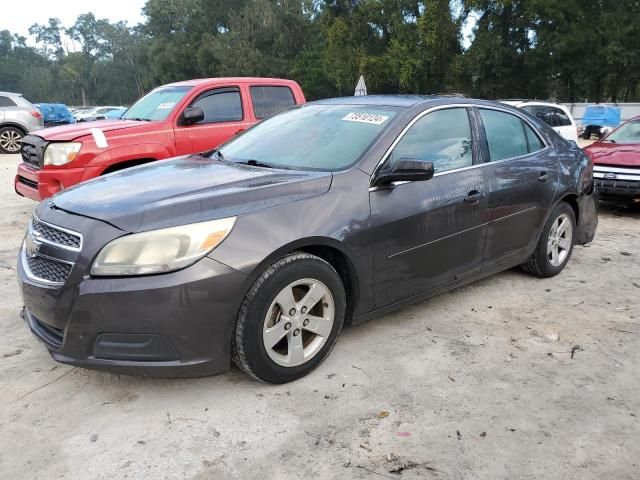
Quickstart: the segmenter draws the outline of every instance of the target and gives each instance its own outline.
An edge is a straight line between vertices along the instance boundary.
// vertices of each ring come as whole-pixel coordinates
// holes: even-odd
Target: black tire
[[[560,202],[553,210],[546,223],[542,231],[534,252],[526,262],[521,265],[522,270],[528,273],[542,278],[546,278],[554,276],[561,272],[568,262],[571,256],[574,244],[576,228],[576,223],[575,214],[571,206],[565,202]],[[569,219],[571,224],[571,240],[567,255],[559,265],[555,266],[551,263],[548,252],[548,243],[551,230],[554,224],[562,215],[566,215]]]
[[[0,153],[5,154],[16,154],[20,153],[20,148],[21,142],[26,133],[19,128],[12,126],[6,126],[1,128],[0,129]],[[9,138],[16,138],[19,137],[17,149],[15,150],[8,148],[8,144],[3,146],[4,143],[9,141]],[[11,136],[7,138],[3,138],[3,137]]]
[[[240,309],[232,338],[232,359],[239,368],[256,379],[269,383],[280,384],[296,380],[306,375],[320,365],[332,350],[343,327],[346,308],[346,298],[344,286],[336,270],[326,261],[316,256],[302,252],[295,252],[280,259],[266,269],[256,280],[246,296]],[[263,341],[263,329],[268,310],[277,295],[291,283],[307,278],[313,278],[323,283],[331,293],[335,309],[334,322],[323,346],[303,364],[289,367],[280,365],[270,358]]]

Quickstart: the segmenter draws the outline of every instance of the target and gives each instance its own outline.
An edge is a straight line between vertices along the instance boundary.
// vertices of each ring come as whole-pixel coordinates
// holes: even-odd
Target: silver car
[[[40,129],[44,127],[44,121],[43,116],[40,111],[20,94],[4,92],[0,91],[0,153],[7,154],[15,154],[20,152],[22,138],[29,132]]]

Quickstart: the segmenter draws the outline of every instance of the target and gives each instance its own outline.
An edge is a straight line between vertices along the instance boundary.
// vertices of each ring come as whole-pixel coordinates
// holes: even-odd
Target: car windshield
[[[131,106],[121,118],[123,119],[156,120],[164,120],[172,111],[176,104],[180,102],[192,87],[188,86],[168,86],[158,88],[139,99],[136,103]]]
[[[635,120],[627,123],[623,125],[619,128],[606,137],[605,140],[612,141],[616,143],[627,144],[640,144],[640,120]]]
[[[246,162],[290,169],[331,171],[343,169],[355,163],[376,138],[390,123],[398,109],[380,106],[330,105],[315,104],[292,109],[270,117],[221,147],[220,151],[225,159],[238,162]]]

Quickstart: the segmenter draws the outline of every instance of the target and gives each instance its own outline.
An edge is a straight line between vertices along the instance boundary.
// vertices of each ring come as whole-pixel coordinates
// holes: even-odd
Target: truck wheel
[[[561,202],[553,210],[543,229],[534,252],[527,262],[520,266],[527,273],[543,278],[552,277],[561,272],[568,262],[572,252],[574,241],[574,235],[576,223],[574,212],[570,205],[565,202]]]
[[[15,154],[20,152],[22,140],[25,134],[21,129],[11,126],[7,126],[0,128],[0,153],[7,154]]]
[[[311,254],[297,252],[282,258],[267,268],[254,283],[240,308],[232,341],[232,357],[237,366],[256,379],[269,383],[278,384],[289,382],[303,377],[317,367],[329,354],[335,344],[344,322],[346,303],[345,290],[339,275],[329,263]]]

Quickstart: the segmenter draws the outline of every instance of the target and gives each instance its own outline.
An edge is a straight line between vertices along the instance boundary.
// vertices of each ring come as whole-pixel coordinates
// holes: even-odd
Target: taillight
[[[38,111],[36,110],[31,112],[31,115],[36,118],[39,119],[43,118],[42,114]]]

